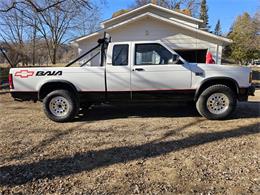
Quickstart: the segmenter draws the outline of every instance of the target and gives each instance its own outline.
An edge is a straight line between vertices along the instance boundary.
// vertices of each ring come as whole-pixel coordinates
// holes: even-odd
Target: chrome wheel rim
[[[221,93],[214,93],[208,98],[207,103],[207,107],[209,111],[213,114],[218,114],[216,115],[223,114],[229,107],[230,102],[228,97],[225,94]]]
[[[69,110],[69,103],[65,98],[61,96],[57,96],[57,97],[52,98],[49,104],[49,109],[51,113],[55,116],[59,117],[66,116],[68,114]]]

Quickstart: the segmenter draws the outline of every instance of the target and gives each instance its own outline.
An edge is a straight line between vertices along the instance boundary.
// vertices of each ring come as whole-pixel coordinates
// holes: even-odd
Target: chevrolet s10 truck
[[[44,111],[48,118],[57,122],[64,122],[71,121],[77,114],[80,108],[87,107],[92,104],[101,103],[148,103],[181,101],[194,102],[199,113],[208,119],[213,120],[225,119],[230,116],[236,107],[237,101],[247,101],[249,95],[254,95],[254,88],[251,84],[251,69],[246,67],[220,65],[188,63],[172,49],[160,41],[126,42],[111,42],[111,39],[105,37],[102,39],[98,40],[98,45],[64,67],[15,68],[10,69],[9,81],[11,94],[15,100],[26,101],[24,100],[42,101]],[[96,66],[89,66],[88,61],[77,67],[68,67],[77,61],[85,57],[98,48],[101,63]]]

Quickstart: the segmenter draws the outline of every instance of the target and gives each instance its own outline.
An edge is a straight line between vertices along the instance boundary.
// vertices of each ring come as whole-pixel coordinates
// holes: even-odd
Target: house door
[[[178,55],[170,51],[164,46],[158,43],[144,44],[136,44],[132,46],[134,51],[134,62],[131,69],[131,81],[132,99],[136,101],[143,100],[169,100],[179,98],[184,99],[182,98],[191,97],[189,93],[194,93],[194,90],[190,90],[191,84],[191,73],[189,65],[184,63],[178,59]]]

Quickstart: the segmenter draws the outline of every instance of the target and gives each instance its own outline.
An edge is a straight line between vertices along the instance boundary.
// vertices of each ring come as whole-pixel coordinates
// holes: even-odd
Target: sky
[[[209,24],[213,31],[218,19],[221,21],[222,31],[223,33],[227,33],[235,20],[237,16],[243,14],[244,12],[248,12],[252,17],[257,11],[260,12],[260,0],[207,0],[209,19]],[[107,3],[102,10],[102,17],[104,20],[110,18],[111,18],[112,14],[117,11],[121,9],[126,9],[130,6],[133,5],[134,0],[107,0]]]

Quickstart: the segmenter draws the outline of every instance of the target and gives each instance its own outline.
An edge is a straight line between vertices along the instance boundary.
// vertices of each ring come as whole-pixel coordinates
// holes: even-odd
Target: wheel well
[[[72,93],[74,93],[74,95],[77,95],[77,91],[74,85],[68,82],[64,82],[59,81],[55,82],[50,82],[46,83],[43,85],[42,86],[39,91],[38,98],[39,100],[43,100],[50,92],[57,90],[67,90]]]
[[[235,94],[236,95],[237,95],[239,90],[237,82],[235,80],[226,78],[221,78],[219,79],[213,79],[205,81],[197,90],[195,96],[195,101],[196,101],[203,91],[209,87],[213,85],[221,84],[231,88]]]

